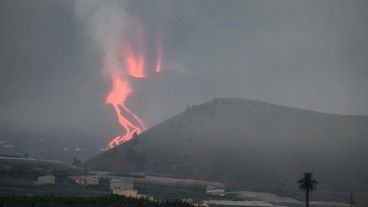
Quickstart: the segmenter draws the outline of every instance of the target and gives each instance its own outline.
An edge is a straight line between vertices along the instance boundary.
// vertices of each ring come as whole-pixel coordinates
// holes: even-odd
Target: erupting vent
[[[145,45],[143,31],[138,29],[134,44],[126,37],[123,38],[122,53],[122,58],[121,62],[113,64],[109,63],[105,65],[105,69],[111,72],[112,88],[106,98],[106,104],[110,104],[115,109],[119,124],[125,129],[125,133],[114,138],[109,142],[108,147],[112,148],[131,139],[136,134],[140,134],[145,128],[144,121],[127,107],[126,102],[127,98],[132,94],[133,90],[132,86],[130,83],[130,78],[147,78],[147,72],[145,55]],[[162,36],[160,32],[156,39],[157,46],[156,47],[155,62],[153,67],[155,72],[161,72],[162,56]]]

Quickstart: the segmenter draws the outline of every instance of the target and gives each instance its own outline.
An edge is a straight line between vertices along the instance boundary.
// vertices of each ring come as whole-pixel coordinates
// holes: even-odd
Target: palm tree
[[[304,190],[306,193],[306,198],[305,203],[306,201],[306,207],[309,207],[309,193],[317,189],[316,186],[318,183],[318,181],[312,178],[313,174],[309,172],[305,172],[304,175],[304,177],[302,179],[298,180],[299,188],[300,189]]]
[[[353,198],[353,194],[351,191],[350,198],[350,206],[353,207],[355,205],[354,196]]]

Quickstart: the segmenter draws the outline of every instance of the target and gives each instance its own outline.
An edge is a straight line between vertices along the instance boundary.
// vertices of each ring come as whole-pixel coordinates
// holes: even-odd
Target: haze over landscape
[[[349,206],[355,198],[359,207],[368,204],[368,152],[368,69],[368,2],[363,0],[331,0],[321,1],[277,0],[273,1],[259,0],[151,0],[1,0],[0,7],[0,174],[0,185],[0,201],[1,207],[4,203],[1,196],[11,192],[18,195],[77,195],[83,197],[113,194],[143,198],[192,200],[193,204],[213,206],[303,206],[304,193],[298,191],[297,180],[310,171],[318,183],[312,206]],[[42,176],[54,176],[52,189],[40,181]],[[98,184],[85,184],[91,177],[99,179]],[[113,197],[110,202],[132,202]],[[118,179],[121,186],[117,188],[114,180]]]

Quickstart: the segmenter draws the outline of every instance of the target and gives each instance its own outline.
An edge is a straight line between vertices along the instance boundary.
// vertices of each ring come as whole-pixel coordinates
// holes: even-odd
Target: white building
[[[208,186],[206,190],[206,194],[211,195],[220,196],[224,196],[225,194],[225,189],[223,188],[212,186]]]
[[[55,184],[55,176],[47,175],[49,176],[39,176],[37,179],[37,184],[41,185],[54,184]]]
[[[110,180],[110,189],[113,190],[133,190],[134,188],[134,184],[133,179],[129,178],[119,177],[118,178],[114,178]]]
[[[113,191],[112,189],[112,194],[117,195],[125,196],[126,197],[130,197],[137,198],[138,196],[138,191],[136,190],[128,190],[114,189]]]
[[[113,194],[118,195],[129,197],[138,197],[138,193],[137,190],[134,190],[134,183],[132,179],[130,178],[118,177],[110,180],[110,189],[111,189]]]
[[[76,183],[80,185],[98,185],[99,183],[99,177],[95,175],[85,175],[81,176],[70,176],[69,178],[73,180]]]

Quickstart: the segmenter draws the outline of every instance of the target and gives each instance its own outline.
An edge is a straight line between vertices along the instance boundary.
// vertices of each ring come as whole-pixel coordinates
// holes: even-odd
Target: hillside
[[[141,134],[131,141],[124,144],[93,158],[85,163],[87,168],[98,170],[108,170],[120,172],[139,172],[166,174],[183,178],[199,179],[224,183],[228,189],[244,189],[260,191],[279,192],[287,193],[297,191],[296,181],[304,171],[311,171],[320,182],[319,189],[331,191],[368,191],[368,154],[366,150],[368,146],[368,117],[328,114],[275,105],[251,100],[226,98],[214,100],[204,104],[189,107],[183,112]]]

